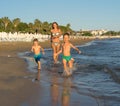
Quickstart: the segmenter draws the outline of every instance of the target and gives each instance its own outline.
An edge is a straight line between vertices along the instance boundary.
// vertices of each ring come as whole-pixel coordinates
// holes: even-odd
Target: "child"
[[[40,64],[41,55],[40,50],[42,50],[43,55],[44,53],[44,49],[39,45],[38,40],[39,39],[34,39],[33,41],[33,45],[31,49],[32,52],[34,52],[34,58],[36,62],[38,65],[38,70],[42,69],[41,68],[41,62]]]
[[[73,62],[74,60],[71,56],[70,52],[71,48],[76,49],[74,50],[78,51],[79,55],[81,52],[81,51],[70,43],[69,38],[69,33],[65,33],[63,36],[63,39],[64,43],[62,44],[62,48],[59,52],[54,55],[56,55],[60,54],[62,51],[63,55],[62,57],[63,61],[62,59],[64,68],[64,74],[65,72],[68,76],[72,74],[70,71],[70,70],[68,70],[67,65],[68,62],[69,69],[71,69],[73,68]]]

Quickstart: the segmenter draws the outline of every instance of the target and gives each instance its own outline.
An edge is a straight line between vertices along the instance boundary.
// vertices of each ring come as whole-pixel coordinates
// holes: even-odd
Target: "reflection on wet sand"
[[[64,79],[63,86],[62,95],[61,99],[62,101],[62,106],[69,106],[70,100],[70,90],[69,79]]]
[[[59,78],[58,77],[53,75],[51,79],[52,84],[51,87],[51,96],[52,100],[51,103],[52,101],[52,106],[69,106],[70,104],[70,93],[71,83],[69,78],[65,78],[63,79],[61,84],[59,84]]]
[[[58,82],[58,78],[56,76],[52,76],[51,81],[52,79],[51,83],[52,81],[51,89],[52,103],[53,105],[51,106],[58,106],[59,102],[59,85],[57,84]]]

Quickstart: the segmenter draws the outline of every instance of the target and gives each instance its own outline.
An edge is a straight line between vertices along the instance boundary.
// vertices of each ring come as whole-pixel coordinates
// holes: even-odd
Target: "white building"
[[[105,30],[93,30],[91,31],[90,31],[92,35],[97,36],[99,36],[109,31]]]

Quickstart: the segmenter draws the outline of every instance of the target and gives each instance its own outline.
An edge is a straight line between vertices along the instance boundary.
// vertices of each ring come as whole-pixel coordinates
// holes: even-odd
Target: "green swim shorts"
[[[72,57],[70,56],[64,56],[63,54],[62,59],[65,59],[68,63],[70,61]]]

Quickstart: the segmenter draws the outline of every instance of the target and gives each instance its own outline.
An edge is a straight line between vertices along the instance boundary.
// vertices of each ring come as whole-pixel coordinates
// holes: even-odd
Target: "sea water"
[[[109,39],[105,40],[95,40],[86,44],[81,46],[77,46],[82,52],[83,53],[79,54],[74,50],[72,48],[71,52],[72,56],[75,60],[74,66],[75,70],[71,78],[71,82],[72,84],[70,85],[71,89],[72,89],[79,94],[85,95],[90,97],[95,98],[99,106],[120,106],[120,39]],[[51,49],[47,49],[45,50],[46,54],[42,56],[41,62],[42,66],[41,79],[42,82],[46,82],[46,86],[49,86],[50,83],[52,83],[51,80],[51,76],[56,76],[58,79],[56,83],[60,86],[61,86],[64,81],[63,79],[64,79],[61,75],[63,68],[62,63],[57,65],[54,65],[52,57],[52,51]],[[37,65],[34,60],[33,57],[33,53],[27,52],[23,53],[18,54],[24,59],[28,64],[29,71],[34,74],[35,73],[37,73]],[[31,77],[30,77],[33,82],[35,76]],[[60,61],[62,60],[60,55],[59,59]],[[29,76],[24,77],[27,78],[29,78]],[[44,76],[47,76],[47,78],[44,78]]]

